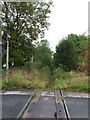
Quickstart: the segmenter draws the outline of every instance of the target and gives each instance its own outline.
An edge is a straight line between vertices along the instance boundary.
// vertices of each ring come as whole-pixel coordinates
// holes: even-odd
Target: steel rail
[[[35,89],[33,93],[30,97],[25,105],[19,114],[16,119],[17,120],[19,119],[21,115],[24,111],[27,106],[31,100],[33,95],[34,95],[37,89]]]
[[[68,108],[66,104],[66,101],[64,100],[62,100],[64,105],[64,107],[66,114],[68,120],[72,120],[71,119]],[[60,90],[61,96],[64,96],[63,92],[64,91]]]

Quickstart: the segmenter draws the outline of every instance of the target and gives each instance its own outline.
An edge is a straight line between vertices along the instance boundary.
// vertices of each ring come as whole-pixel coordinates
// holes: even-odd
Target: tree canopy
[[[83,70],[81,69],[86,69],[88,60],[87,57],[88,59],[88,49],[87,38],[84,34],[80,35],[73,34],[69,34],[66,38],[60,41],[60,42],[56,47],[56,53],[54,55],[54,62],[56,67],[57,65],[57,67],[61,64],[67,67],[68,69],[69,70],[74,69],[78,69]]]
[[[78,34],[69,34],[67,38],[69,41],[73,41],[74,42],[74,46],[76,47],[78,59],[78,66],[77,66],[80,71],[85,71],[87,69],[88,63],[88,37],[84,35],[86,34],[76,35]]]
[[[37,47],[35,50],[34,57],[34,62],[38,63],[38,67],[41,68],[47,66],[51,67],[49,68],[52,69],[52,52],[49,46],[49,44],[47,40],[40,40],[42,41],[38,42]]]
[[[10,58],[9,62],[11,63],[13,62],[17,64],[20,63],[24,64],[27,61],[31,59],[33,51],[33,46],[32,42],[35,40],[37,40],[39,36],[43,37],[45,29],[48,29],[49,25],[50,25],[48,21],[49,15],[50,12],[51,14],[50,6],[53,4],[50,2],[47,3],[43,2],[4,2],[3,6],[2,7],[2,30],[3,30],[8,34],[10,35],[9,43],[10,49],[9,47],[10,55],[9,59]],[[6,41],[3,40],[3,46],[6,46]],[[5,62],[5,56],[3,56],[3,62]],[[3,48],[6,49],[6,48],[7,47]]]
[[[75,68],[75,67],[77,63],[77,56],[76,51],[74,47],[73,42],[67,40],[63,40],[56,48],[56,52],[54,56],[56,66],[57,66],[58,68],[59,64],[65,65],[63,66],[67,67],[68,70],[70,70],[74,68]]]

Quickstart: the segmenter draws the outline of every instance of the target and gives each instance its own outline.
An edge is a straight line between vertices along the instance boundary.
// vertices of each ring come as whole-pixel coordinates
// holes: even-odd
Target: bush
[[[12,77],[8,80],[8,86],[6,83],[6,78],[7,77],[3,78],[2,84],[2,88],[5,89],[18,89],[16,88],[20,89],[18,88],[24,88],[29,85],[29,81],[28,81],[26,77],[25,79],[26,74],[21,70],[19,69],[15,69],[13,70],[15,71],[11,70],[13,72],[9,75]]]
[[[59,43],[59,44],[56,48],[56,53],[54,55],[54,59],[56,67],[59,67],[59,64],[61,64],[65,66],[66,66],[69,71],[73,69],[74,69],[77,64],[78,60],[77,53],[74,43],[72,41],[64,40],[63,41]]]
[[[51,73],[49,68],[48,66],[44,67],[40,70],[36,69],[32,67],[32,64],[30,64],[31,71],[29,72],[31,73],[27,73],[27,71],[23,69],[15,69],[15,68],[11,70],[10,68],[10,74],[9,72],[10,78],[8,81],[8,86],[6,83],[6,75],[3,76],[2,84],[2,88],[5,89],[9,89],[7,90],[12,89],[19,89],[28,88],[26,89],[37,88],[44,89],[48,87],[50,80]],[[29,70],[28,68],[27,70]]]
[[[69,72],[65,72],[64,70],[59,67],[54,71],[54,78],[61,79],[66,79],[70,77],[70,73]]]

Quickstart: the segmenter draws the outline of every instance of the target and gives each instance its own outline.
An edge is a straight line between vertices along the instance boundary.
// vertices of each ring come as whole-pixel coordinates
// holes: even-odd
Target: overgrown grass
[[[5,89],[30,89],[34,88],[43,89],[49,88],[54,89],[60,89],[70,91],[74,91],[87,92],[89,91],[90,93],[90,89],[88,89],[88,75],[84,73],[80,72],[73,72],[75,71],[70,72],[66,72],[60,68],[57,68],[53,73],[53,77],[51,74],[49,67],[47,67],[47,66],[39,70],[34,68],[32,69],[31,70],[29,74],[26,70],[22,69],[18,69],[13,68],[15,69],[10,69],[9,80],[9,82],[7,86],[6,83],[6,74],[5,70],[3,71],[2,88]]]
[[[88,92],[89,91],[88,86],[88,78],[87,74],[86,74],[82,72],[73,72],[75,71],[71,72],[73,71],[69,72],[66,72],[61,69],[60,71],[60,68],[59,68],[55,70],[54,73],[54,80],[53,89],[60,89],[70,91],[81,91],[79,92],[83,91],[84,92]]]
[[[40,70],[34,69],[33,68],[29,74],[27,71],[19,69],[11,69],[9,74],[9,78],[11,78],[7,81],[9,81],[7,86],[6,81],[6,79],[5,70],[4,73],[2,81],[2,88],[5,89],[19,89],[28,88],[26,89],[34,88],[38,88],[43,89],[47,88],[48,84],[49,84],[50,76],[50,71],[48,67],[45,67]]]

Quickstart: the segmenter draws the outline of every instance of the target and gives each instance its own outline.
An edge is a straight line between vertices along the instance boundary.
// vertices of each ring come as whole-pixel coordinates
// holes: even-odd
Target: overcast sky
[[[58,43],[62,38],[67,36],[67,35],[72,33],[76,34],[80,35],[78,34],[82,34],[86,32],[87,32],[88,35],[88,3],[90,0],[53,0],[54,6],[52,9],[52,11],[51,16],[49,20],[51,24],[48,31],[45,32],[45,37],[43,38],[48,40],[53,51],[55,51],[55,48]]]

